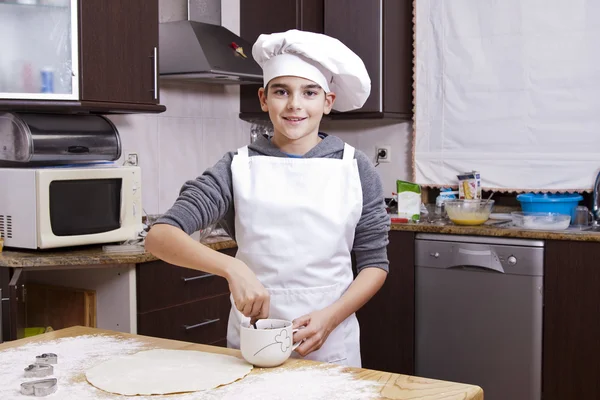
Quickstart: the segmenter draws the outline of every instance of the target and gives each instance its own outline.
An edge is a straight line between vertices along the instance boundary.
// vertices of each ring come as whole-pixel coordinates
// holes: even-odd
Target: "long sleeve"
[[[156,223],[168,224],[177,227],[190,234],[222,220],[232,219],[233,213],[233,196],[231,163],[235,153],[229,152],[212,167],[208,169],[201,175],[194,180],[187,181],[183,186],[175,203],[167,212],[158,219]],[[234,233],[227,229],[233,227],[226,224],[225,228],[233,238]]]
[[[385,207],[383,187],[380,177],[372,164],[366,155],[362,152],[356,151],[356,156],[362,186],[363,200],[363,205],[362,214],[356,229],[353,250],[355,254],[358,271],[366,267],[376,267],[389,271],[389,263],[387,255],[387,246],[389,242],[389,236],[390,220]]]

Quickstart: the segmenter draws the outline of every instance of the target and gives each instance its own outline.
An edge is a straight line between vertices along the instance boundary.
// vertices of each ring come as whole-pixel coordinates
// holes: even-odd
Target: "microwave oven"
[[[0,168],[0,234],[4,239],[4,246],[9,247],[32,249],[42,249],[124,241],[135,238],[142,229],[141,180],[141,169],[136,166],[89,166],[84,167],[6,168]]]

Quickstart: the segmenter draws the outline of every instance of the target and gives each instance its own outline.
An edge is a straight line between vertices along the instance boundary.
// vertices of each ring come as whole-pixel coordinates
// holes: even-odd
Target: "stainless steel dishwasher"
[[[543,241],[431,234],[417,234],[416,239],[415,269],[416,323],[416,375],[477,385],[483,388],[485,400],[541,400],[543,281]]]

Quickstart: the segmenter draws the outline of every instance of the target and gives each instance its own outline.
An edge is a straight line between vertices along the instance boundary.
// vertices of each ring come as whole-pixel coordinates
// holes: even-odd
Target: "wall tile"
[[[221,0],[221,25],[230,30],[234,33],[239,36],[240,16],[240,11],[239,0]]]
[[[250,140],[249,130],[247,136],[240,130],[238,121],[234,119],[221,119],[205,118],[201,120],[203,136],[203,146],[204,150],[203,155],[204,162],[207,167],[214,165],[217,161],[221,159],[225,153],[236,150],[241,147],[249,144]]]
[[[160,102],[165,105],[167,109],[164,113],[158,114],[159,117],[198,117],[202,116],[203,99],[206,92],[208,94],[207,85],[203,84],[174,81],[162,80],[160,90]]]
[[[196,128],[195,120],[191,118],[176,118],[164,117],[158,119],[159,149],[159,190],[158,197],[160,214],[167,211],[177,198],[182,185],[188,180],[193,179],[202,172],[199,166],[199,160],[202,153],[202,144],[201,133]]]
[[[159,185],[158,172],[159,168],[158,161],[158,138],[157,117],[153,115],[134,114],[130,115],[113,115],[108,117],[116,126],[121,138],[122,146],[122,154],[119,164],[123,164],[126,152],[136,152],[138,155],[139,165],[142,172],[142,204],[146,213],[152,214],[158,212],[158,195]]]
[[[239,109],[239,85],[207,84],[205,88],[205,96],[206,100],[202,104],[201,116],[215,118],[227,118],[238,119]]]

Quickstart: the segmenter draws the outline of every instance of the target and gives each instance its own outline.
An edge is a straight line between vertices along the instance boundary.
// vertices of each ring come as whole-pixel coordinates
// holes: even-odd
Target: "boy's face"
[[[268,94],[264,88],[259,89],[259,96],[262,110],[268,112],[274,128],[274,135],[280,134],[293,141],[318,134],[319,126],[323,115],[331,111],[335,98],[335,93],[327,93],[316,83],[308,79],[292,76],[282,76],[272,79],[268,84]]]

